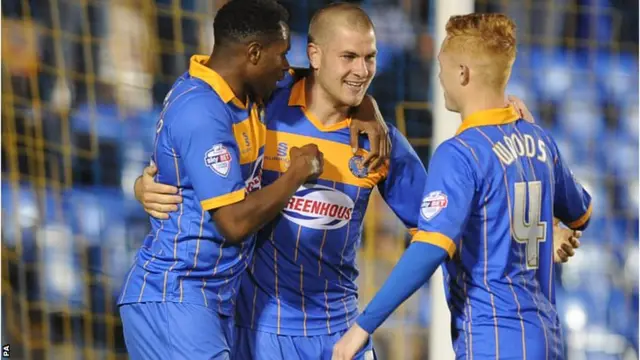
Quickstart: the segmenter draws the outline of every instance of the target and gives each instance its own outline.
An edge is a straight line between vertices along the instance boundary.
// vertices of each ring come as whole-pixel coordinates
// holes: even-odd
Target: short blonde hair
[[[345,25],[355,29],[364,29],[368,30],[374,28],[373,22],[365,11],[357,5],[351,3],[340,2],[330,4],[315,12],[310,22],[308,33],[308,43],[323,43],[325,42],[329,32],[333,31],[336,26]]]
[[[454,51],[462,55],[468,56],[474,64],[478,65],[479,71],[484,73],[489,84],[496,87],[505,88],[516,56],[516,25],[507,15],[497,13],[487,14],[474,13],[474,14],[452,16],[446,25],[447,36],[443,44],[443,51]]]

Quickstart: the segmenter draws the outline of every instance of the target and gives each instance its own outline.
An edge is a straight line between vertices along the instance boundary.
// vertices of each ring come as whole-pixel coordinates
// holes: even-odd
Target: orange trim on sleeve
[[[428,243],[440,247],[448,252],[449,258],[453,258],[456,250],[456,246],[453,240],[446,236],[440,233],[434,232],[417,231],[417,232],[413,237],[411,241],[414,242],[418,241]]]
[[[412,237],[415,236],[418,231],[418,229],[416,228],[409,228],[408,231],[409,233]]]
[[[203,210],[211,210],[242,201],[245,197],[245,189],[241,189],[227,194],[205,200],[201,201],[200,203]]]
[[[588,207],[587,211],[578,219],[566,225],[572,229],[578,228],[582,226],[590,219],[592,212],[592,202],[591,202]]]

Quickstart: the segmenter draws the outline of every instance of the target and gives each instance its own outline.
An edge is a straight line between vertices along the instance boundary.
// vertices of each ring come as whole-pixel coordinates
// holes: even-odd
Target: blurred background
[[[148,230],[148,219],[133,197],[131,185],[149,159],[157,117],[162,100],[176,77],[187,69],[189,56],[196,53],[209,54],[213,45],[212,21],[222,0],[3,0],[2,9],[2,344],[11,344],[12,359],[127,359],[115,299],[137,249]],[[638,359],[638,0],[476,0],[475,11],[508,13],[518,24],[519,51],[508,92],[523,98],[540,123],[551,131],[575,173],[592,194],[595,204],[591,226],[585,233],[578,254],[558,270],[558,309],[564,323],[568,359]],[[428,165],[434,120],[431,108],[435,58],[434,13],[446,0],[360,0],[376,25],[379,51],[378,72],[370,91],[376,98],[386,119],[403,131]],[[406,246],[405,230],[377,196],[368,213],[360,262],[362,302],[368,302]],[[426,286],[389,319],[375,337],[379,359],[428,359],[430,329],[439,331],[432,321],[430,292]],[[307,24],[314,11],[330,2],[321,0],[283,0],[291,15],[292,47],[289,58],[293,66],[307,66],[305,49]]]

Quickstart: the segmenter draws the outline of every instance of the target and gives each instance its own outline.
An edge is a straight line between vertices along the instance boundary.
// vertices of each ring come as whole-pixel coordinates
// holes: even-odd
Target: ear
[[[469,83],[470,79],[470,71],[469,67],[463,64],[459,64],[459,79],[460,85],[465,86]]]
[[[248,45],[247,50],[247,57],[250,63],[256,66],[259,61],[263,51],[263,48],[261,44],[257,42],[252,42]]]
[[[310,64],[311,69],[317,69],[320,67],[321,63],[321,48],[317,45],[313,43],[309,43],[307,47],[307,53]]]

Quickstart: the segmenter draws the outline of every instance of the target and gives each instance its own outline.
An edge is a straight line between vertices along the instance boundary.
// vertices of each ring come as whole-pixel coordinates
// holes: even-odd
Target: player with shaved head
[[[373,24],[365,12],[360,8],[349,4],[337,3],[319,10],[311,19],[308,37],[308,53],[311,66],[315,71],[308,86],[317,86],[317,91],[314,92],[330,101],[342,107],[356,105],[361,101],[376,72],[375,60],[377,51]]]
[[[289,164],[288,149],[310,142],[316,144],[323,155],[324,170],[315,181],[308,181],[290,198],[281,215],[258,232],[254,253],[243,276],[236,302],[236,329],[232,359],[280,359],[285,360],[330,359],[333,346],[358,315],[358,297],[356,256],[361,242],[362,224],[370,196],[376,187],[390,207],[409,229],[417,227],[420,199],[412,195],[424,187],[426,172],[420,160],[405,138],[394,127],[388,126],[392,148],[389,161],[376,168],[365,166],[365,160],[372,145],[364,138],[360,139],[361,150],[354,154],[350,144],[351,109],[362,102],[376,71],[376,42],[373,24],[365,12],[355,4],[337,3],[320,10],[311,20],[307,50],[311,69],[309,76],[292,81],[276,90],[267,104],[265,114],[267,128],[262,179],[262,186],[266,187],[285,175]],[[373,350],[371,342],[356,355],[356,359],[373,359]]]
[[[370,196],[377,187],[385,200],[400,219],[411,229],[417,226],[419,199],[411,198],[409,189],[421,189],[426,178],[426,172],[420,160],[406,140],[394,127],[390,126],[391,153],[389,162],[376,169],[368,169],[361,164],[366,152],[352,154],[348,146],[349,109],[361,103],[376,72],[376,39],[372,22],[361,8],[353,4],[337,3],[323,8],[313,16],[309,28],[307,52],[311,70],[311,75],[275,93],[265,116],[280,119],[270,124],[271,136],[267,135],[268,146],[265,153],[264,180],[268,182],[277,179],[285,168],[278,156],[280,150],[308,139],[317,144],[324,155],[325,170],[316,183],[308,182],[291,198],[281,217],[265,227],[259,234],[253,261],[249,266],[241,284],[237,307],[234,359],[280,360],[330,359],[333,345],[353,322],[358,313],[356,257],[361,237],[362,223]],[[355,359],[373,359],[373,350],[371,341],[356,355]]]
[[[512,106],[504,107],[505,89],[516,54],[515,24],[502,14],[472,14],[451,17],[446,26],[447,35],[439,53],[440,75],[447,109],[461,114],[462,123],[455,136],[439,146],[432,157],[420,212],[419,231],[383,286],[347,333],[335,346],[332,360],[350,360],[368,341],[369,337],[399,305],[428,280],[439,265],[443,264],[449,305],[452,315],[452,340],[457,359],[564,359],[561,327],[555,305],[553,224],[554,215],[570,228],[577,231],[587,227],[591,213],[591,197],[574,178],[549,134],[538,126],[522,120]]]

